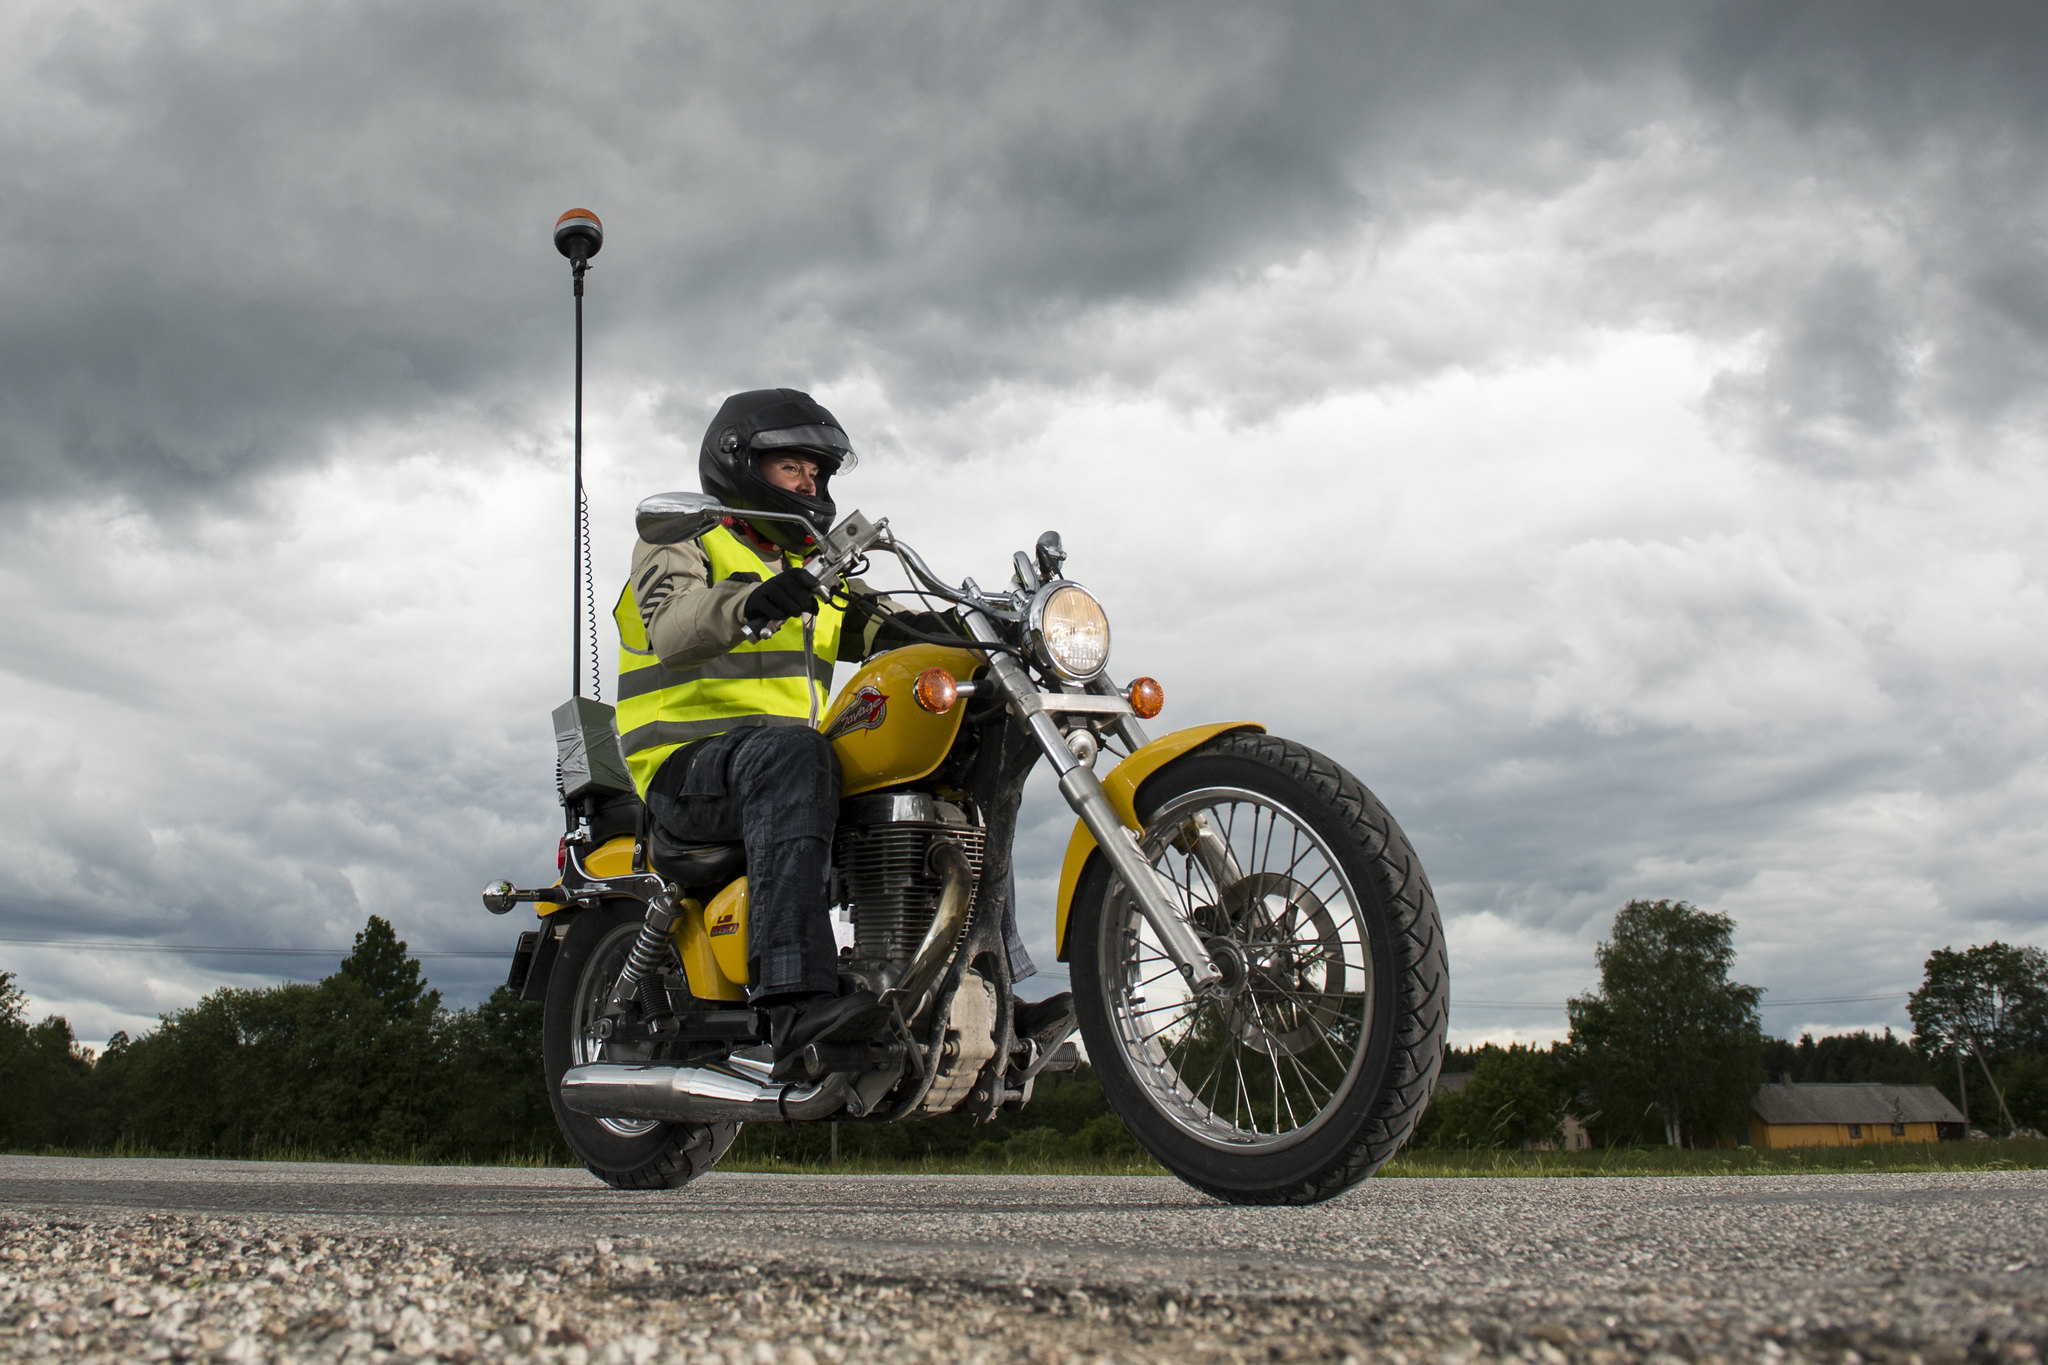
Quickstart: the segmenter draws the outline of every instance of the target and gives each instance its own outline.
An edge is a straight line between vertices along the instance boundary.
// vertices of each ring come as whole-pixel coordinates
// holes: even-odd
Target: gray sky
[[[588,438],[601,610],[623,574],[637,498],[692,483],[701,425],[726,392],[781,383],[810,389],[846,421],[865,459],[839,490],[954,574],[1001,578],[1009,551],[1055,525],[1118,626],[1113,672],[1162,678],[1173,723],[1256,717],[1350,765],[1400,817],[1430,869],[1450,929],[1457,1040],[1554,1037],[1614,911],[1629,897],[1684,897],[1736,917],[1741,975],[1781,1002],[1900,997],[1766,1008],[1775,1032],[1896,1024],[1932,947],[2048,936],[2044,371],[2048,366],[2048,16],[2032,4],[827,5],[775,7],[25,4],[0,16],[0,217],[15,254],[0,283],[0,898],[6,937],[339,946],[375,911],[421,950],[498,948],[516,928],[479,910],[477,887],[548,870],[556,831],[547,714],[566,684],[569,295],[548,228],[572,204],[602,213],[609,236],[590,283]],[[325,972],[330,961],[0,949],[0,963],[89,1039],[143,1026],[214,987]],[[1029,932],[1044,958],[1065,813],[1036,789],[1021,849]],[[433,958],[429,975],[458,1004],[488,991],[501,963]]]

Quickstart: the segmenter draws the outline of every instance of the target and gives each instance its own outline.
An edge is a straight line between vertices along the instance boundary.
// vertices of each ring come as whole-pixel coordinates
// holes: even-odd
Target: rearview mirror
[[[1041,535],[1036,542],[1036,559],[1043,579],[1048,580],[1061,576],[1061,566],[1067,558],[1060,533],[1050,530]]]
[[[673,544],[694,538],[718,523],[728,512],[716,499],[706,494],[694,492],[670,492],[653,495],[640,502],[636,510],[636,527],[639,537],[650,544]]]
[[[636,509],[636,529],[641,539],[651,544],[673,544],[699,536],[729,515],[755,521],[768,520],[790,523],[809,530],[810,524],[802,517],[795,514],[738,509],[723,505],[708,494],[678,491],[653,495],[643,500]]]

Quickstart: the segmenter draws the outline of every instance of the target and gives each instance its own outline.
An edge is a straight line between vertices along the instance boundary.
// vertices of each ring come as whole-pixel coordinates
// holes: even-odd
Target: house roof
[[[1463,1072],[1444,1072],[1439,1075],[1436,1087],[1438,1091],[1462,1094],[1473,1074],[1470,1070]]]
[[[1862,1083],[1835,1084],[1782,1082],[1761,1086],[1752,1104],[1758,1117],[1767,1124],[1830,1124],[1861,1123],[1876,1124],[1912,1122],[1963,1123],[1963,1115],[1935,1087]]]

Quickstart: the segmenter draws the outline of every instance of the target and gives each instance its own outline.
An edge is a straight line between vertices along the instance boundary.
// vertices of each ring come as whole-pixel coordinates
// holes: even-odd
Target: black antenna
[[[581,672],[583,573],[587,532],[587,517],[582,474],[583,320],[584,277],[591,258],[600,251],[604,235],[600,219],[588,209],[573,208],[560,216],[553,231],[556,248],[571,261],[575,315],[574,480],[572,559],[572,697],[580,697]],[[594,690],[599,679],[593,676]]]

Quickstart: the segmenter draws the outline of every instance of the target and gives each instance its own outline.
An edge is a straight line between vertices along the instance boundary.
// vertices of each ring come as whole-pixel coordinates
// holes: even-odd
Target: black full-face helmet
[[[831,527],[837,513],[829,489],[832,475],[853,468],[857,460],[846,435],[832,414],[804,392],[785,388],[744,392],[725,399],[706,432],[700,452],[701,489],[728,506],[753,511],[800,515],[818,537]],[[808,496],[771,484],[758,470],[761,457],[772,454],[795,454],[817,462],[816,496]],[[805,530],[790,521],[748,518],[748,524],[760,535],[787,550],[801,554],[808,548]]]

